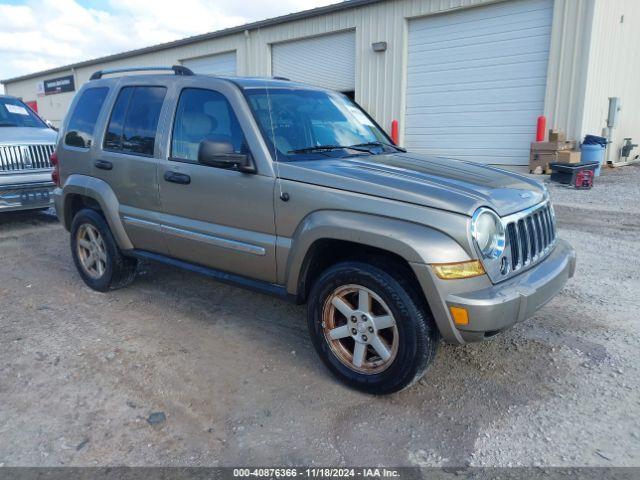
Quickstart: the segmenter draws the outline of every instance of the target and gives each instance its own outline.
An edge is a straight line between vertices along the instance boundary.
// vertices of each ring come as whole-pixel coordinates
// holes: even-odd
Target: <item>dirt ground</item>
[[[84,286],[74,268],[68,246],[68,235],[50,213],[0,215],[0,466],[113,465],[232,466],[239,465],[418,465],[422,466],[501,465],[640,466],[640,391],[638,313],[640,290],[640,165],[605,172],[592,191],[576,191],[552,185],[561,235],[576,247],[579,263],[576,276],[557,297],[532,318],[489,342],[461,347],[443,345],[432,367],[418,385],[400,394],[378,398],[351,391],[334,380],[317,358],[306,333],[305,309],[166,267],[145,263],[132,287],[108,294],[95,293]]]

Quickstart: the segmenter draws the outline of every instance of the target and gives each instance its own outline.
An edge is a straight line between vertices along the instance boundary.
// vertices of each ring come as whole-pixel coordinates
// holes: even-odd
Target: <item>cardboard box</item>
[[[564,134],[559,134],[556,141],[540,142],[535,142],[531,144],[529,168],[530,173],[540,167],[544,173],[552,173],[548,164],[557,162],[568,163],[580,163],[580,151],[573,151],[576,147],[576,141],[564,141]],[[550,134],[559,132],[551,130]]]
[[[548,140],[550,142],[565,142],[566,140],[566,135],[564,132],[557,130],[551,129],[550,131],[549,129]]]
[[[539,151],[554,152],[564,150],[571,150],[575,149],[576,145],[576,141],[564,141],[560,142],[533,142],[531,145],[531,151]]]
[[[538,152],[532,151],[530,156],[529,167],[530,172],[533,172],[538,166],[542,168],[543,173],[551,174],[551,170],[549,164],[552,163],[557,162],[558,155],[555,151],[551,152],[547,152],[539,151]]]
[[[572,164],[581,163],[581,152],[579,151],[564,150],[558,152],[557,157],[557,162],[565,164]]]

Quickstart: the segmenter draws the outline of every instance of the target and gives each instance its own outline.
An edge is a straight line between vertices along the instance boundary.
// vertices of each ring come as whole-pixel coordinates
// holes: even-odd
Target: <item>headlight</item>
[[[496,213],[489,209],[485,208],[480,208],[474,213],[471,223],[471,234],[479,251],[484,259],[495,259],[501,256],[505,247],[505,232],[504,227],[500,218]]]

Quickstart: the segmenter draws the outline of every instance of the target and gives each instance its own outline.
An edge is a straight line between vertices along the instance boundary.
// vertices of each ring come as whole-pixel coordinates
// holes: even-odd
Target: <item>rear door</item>
[[[160,197],[163,208],[162,228],[172,257],[224,271],[274,283],[276,278],[274,205],[273,204],[274,176],[258,163],[258,173],[252,174],[199,164],[197,160],[199,143],[205,139],[231,143],[236,153],[253,154],[246,136],[248,111],[237,115],[237,109],[242,108],[238,89],[227,82],[217,82],[218,88],[205,87],[185,86],[179,94],[171,129],[169,154],[159,169]],[[238,118],[243,118],[244,128]]]
[[[135,248],[160,253],[167,253],[166,244],[163,240],[159,223],[160,206],[157,176],[158,158],[161,153],[161,142],[157,141],[161,134],[161,120],[168,90],[166,86],[161,84],[123,85],[119,90],[107,123],[99,154],[94,160],[93,175],[109,184],[116,195],[124,227]]]
[[[74,99],[70,109],[70,113],[67,117],[61,131],[63,136],[58,146],[58,154],[61,161],[60,169],[63,176],[63,182],[68,174],[92,175],[93,167],[91,160],[96,150],[95,145],[95,138],[101,135],[97,131],[101,122],[100,118],[107,107],[110,88],[103,83],[102,85],[85,87]]]

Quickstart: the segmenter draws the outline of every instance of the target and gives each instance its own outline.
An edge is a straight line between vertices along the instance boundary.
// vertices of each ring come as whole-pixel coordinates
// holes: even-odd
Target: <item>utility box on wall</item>
[[[615,128],[618,124],[619,114],[621,108],[620,103],[620,98],[616,97],[609,97],[609,111],[607,121],[607,127],[611,128]]]

